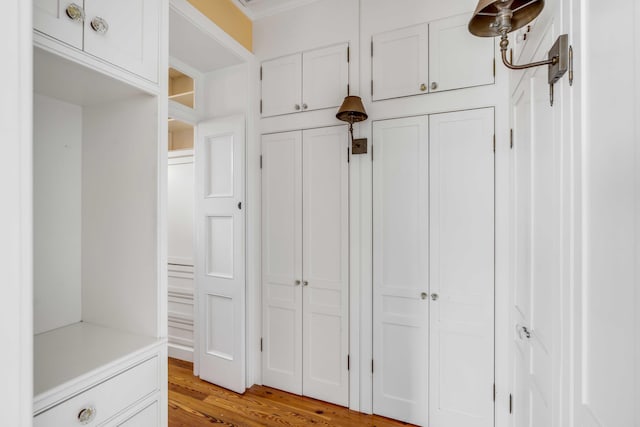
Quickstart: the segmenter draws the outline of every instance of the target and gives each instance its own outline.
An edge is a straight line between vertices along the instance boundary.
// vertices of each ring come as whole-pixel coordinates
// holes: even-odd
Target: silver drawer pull
[[[107,33],[109,26],[107,22],[107,21],[100,17],[96,17],[94,18],[93,18],[90,24],[92,29],[98,33],[103,34]]]
[[[97,412],[96,408],[92,406],[88,406],[88,407],[83,408],[78,414],[77,418],[80,424],[85,425],[91,422],[95,419]]]

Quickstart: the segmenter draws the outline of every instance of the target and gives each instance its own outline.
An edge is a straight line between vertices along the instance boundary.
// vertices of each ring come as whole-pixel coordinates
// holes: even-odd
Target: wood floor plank
[[[169,358],[169,427],[195,427],[216,425],[234,427],[278,427],[301,426],[334,427],[391,427],[408,426],[408,424],[381,417],[362,414],[339,406],[300,396],[263,386],[253,386],[241,395],[205,382],[192,375],[193,367],[191,363]]]

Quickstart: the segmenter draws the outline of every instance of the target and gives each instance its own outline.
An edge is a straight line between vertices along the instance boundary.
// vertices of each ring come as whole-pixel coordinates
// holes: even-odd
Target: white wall
[[[249,69],[249,64],[240,64],[234,66],[228,67],[209,73],[204,76],[205,81],[203,87],[204,116],[207,118],[229,116],[237,114],[246,114],[248,107],[248,98],[249,88],[247,84]]]
[[[34,302],[34,333],[40,333],[73,323],[81,321],[81,167],[82,135],[82,107],[42,95],[35,94],[34,99]]]
[[[371,139],[372,121],[383,119],[491,106],[495,106],[496,118],[496,221],[496,306],[505,308],[505,313],[497,311],[496,366],[505,368],[496,372],[496,381],[500,394],[508,396],[507,347],[506,341],[509,336],[507,304],[508,300],[507,264],[508,238],[508,166],[509,142],[508,119],[508,75],[504,67],[497,66],[496,84],[459,90],[389,100],[372,103],[369,88],[371,77],[370,41],[373,34],[463,13],[472,13],[477,2],[473,0],[461,0],[446,2],[431,0],[322,0],[278,14],[262,18],[254,22],[254,51],[258,62],[289,54],[347,41],[351,48],[350,78],[351,94],[361,95],[370,120],[354,125],[355,136]],[[370,149],[367,155],[352,156],[350,164],[350,215],[351,219],[350,252],[350,348],[351,360],[350,383],[350,408],[366,412],[372,411],[371,392],[372,324],[371,206],[372,186]],[[259,134],[342,124],[335,119],[336,108],[267,118],[259,120]],[[509,406],[504,399],[496,405],[503,410]]]

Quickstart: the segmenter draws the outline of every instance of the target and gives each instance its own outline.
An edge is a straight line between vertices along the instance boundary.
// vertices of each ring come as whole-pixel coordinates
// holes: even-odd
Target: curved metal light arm
[[[519,65],[515,65],[508,61],[506,56],[508,44],[509,44],[507,33],[503,32],[500,43],[502,61],[507,68],[514,70],[521,70],[540,66],[549,65],[553,65],[557,63],[559,59],[558,56],[554,56],[553,58],[545,60]]]

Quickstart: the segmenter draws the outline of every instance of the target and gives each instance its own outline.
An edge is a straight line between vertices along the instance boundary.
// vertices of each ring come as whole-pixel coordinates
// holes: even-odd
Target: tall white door
[[[200,377],[205,380],[240,393],[245,392],[245,257],[244,170],[245,122],[243,116],[234,116],[199,123],[196,129],[195,161],[196,193],[195,213],[196,221],[196,282],[199,309],[198,322]]]
[[[301,394],[341,405],[348,405],[348,211],[348,171],[347,158],[348,136],[346,126],[324,128],[267,135],[263,135],[262,144],[263,312],[263,384],[297,394]]]
[[[527,72],[513,98],[514,141],[513,156],[514,187],[513,192],[515,261],[513,274],[515,289],[513,313],[514,341],[514,373],[513,408],[516,425],[524,427],[539,427],[552,425],[555,358],[557,350],[554,344],[557,328],[556,317],[561,275],[561,260],[559,243],[561,214],[559,210],[560,194],[558,167],[560,145],[554,138],[554,119],[553,108],[549,105],[547,77],[546,69],[540,68]],[[543,41],[544,46],[551,46],[552,40]]]
[[[302,394],[302,176],[302,131],[289,132],[262,136],[262,290],[263,305],[262,368],[263,384],[297,394]]]
[[[373,272],[373,358],[373,413],[420,425],[428,425],[428,385],[429,241],[429,173],[428,116],[379,121],[373,123]]]
[[[493,149],[494,115],[492,108],[432,115],[429,118],[429,226],[430,232],[429,281],[430,285],[429,420],[429,427],[493,427],[494,341],[494,153]]]
[[[303,395],[344,406],[348,406],[348,294],[349,272],[348,223],[349,218],[348,133],[346,126],[333,127],[307,130],[303,132],[302,158],[303,242],[303,267],[302,271],[303,285]]]

